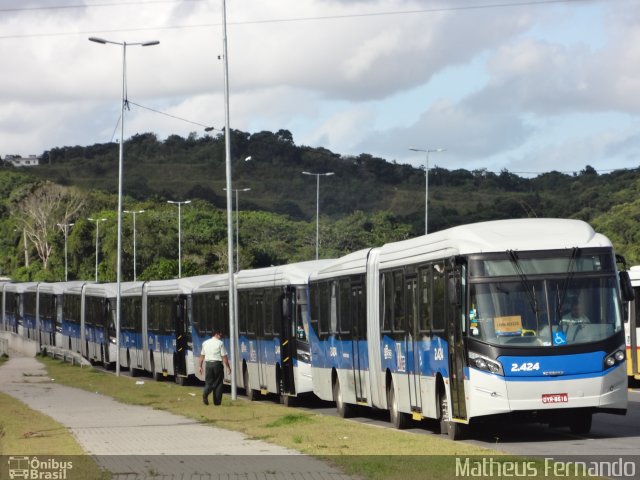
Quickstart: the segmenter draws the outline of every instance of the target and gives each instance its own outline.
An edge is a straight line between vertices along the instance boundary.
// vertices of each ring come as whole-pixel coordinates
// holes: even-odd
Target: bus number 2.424
[[[540,368],[539,362],[527,362],[520,364],[516,363],[512,363],[511,367],[511,371],[514,372],[521,372],[538,371]]]

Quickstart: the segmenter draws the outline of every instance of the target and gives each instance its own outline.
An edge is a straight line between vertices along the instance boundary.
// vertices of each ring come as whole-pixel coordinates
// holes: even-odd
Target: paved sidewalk
[[[288,449],[248,438],[242,434],[199,423],[195,420],[147,407],[126,405],[105,396],[57,384],[48,377],[44,368],[35,358],[22,357],[13,351],[9,360],[0,369],[0,390],[20,400],[28,406],[51,417],[68,428],[86,452],[94,456],[99,464],[119,479],[129,478],[230,479],[265,479],[346,480],[348,476],[320,461]]]

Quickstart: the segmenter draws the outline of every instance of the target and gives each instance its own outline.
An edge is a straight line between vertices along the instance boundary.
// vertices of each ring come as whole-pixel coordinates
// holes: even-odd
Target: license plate
[[[569,399],[568,394],[566,393],[560,393],[556,394],[543,394],[542,397],[542,403],[544,404],[555,403],[567,403]]]

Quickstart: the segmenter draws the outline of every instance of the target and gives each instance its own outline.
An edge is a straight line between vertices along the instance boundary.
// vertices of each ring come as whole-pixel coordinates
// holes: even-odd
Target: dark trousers
[[[223,390],[224,370],[223,363],[220,361],[211,361],[209,362],[205,362],[205,386],[203,392],[203,398],[208,398],[209,393],[213,392],[213,398],[215,406],[221,404]]]

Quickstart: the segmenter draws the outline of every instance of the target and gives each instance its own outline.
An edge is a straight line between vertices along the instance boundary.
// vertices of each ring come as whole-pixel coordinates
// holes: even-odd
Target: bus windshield
[[[518,278],[508,277],[502,280],[498,277],[492,282],[470,283],[469,326],[469,335],[473,338],[495,345],[506,345],[516,347],[555,347],[600,341],[609,337],[622,329],[620,304],[618,299],[616,278],[612,273],[596,276],[576,273],[563,277],[544,278],[534,275]]]

